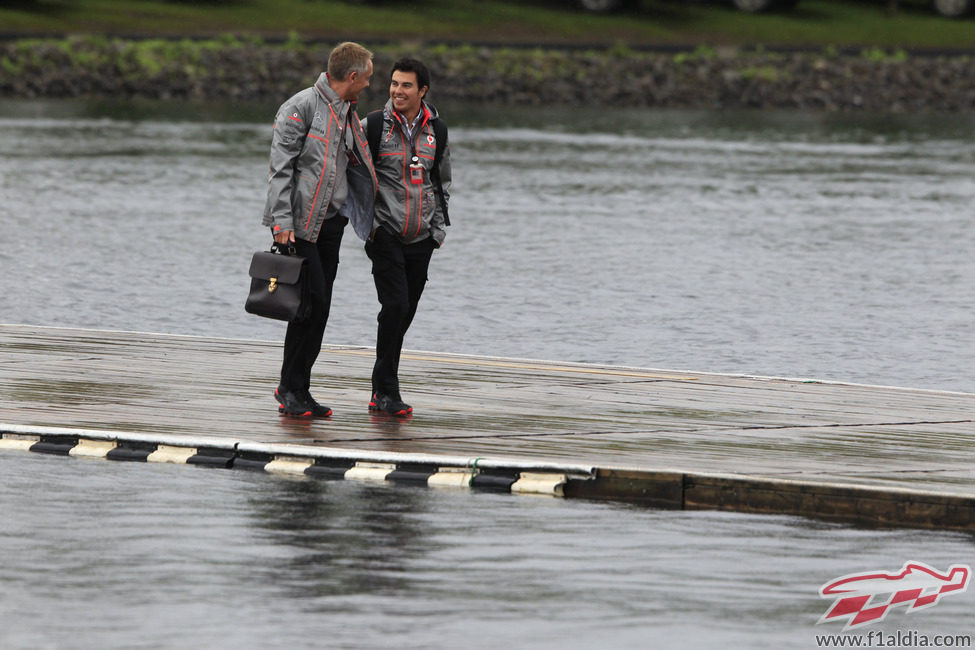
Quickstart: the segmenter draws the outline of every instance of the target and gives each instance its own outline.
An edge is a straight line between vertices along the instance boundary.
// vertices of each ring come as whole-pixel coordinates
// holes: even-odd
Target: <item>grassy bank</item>
[[[15,0],[0,5],[0,29],[6,36],[92,34],[171,37],[208,36],[230,33],[271,39],[297,37],[305,40],[336,39],[566,44],[626,44],[636,46],[756,45],[865,46],[975,50],[975,20],[948,20],[934,15],[926,2],[901,2],[899,10],[889,14],[886,0],[802,0],[794,11],[759,15],[744,14],[721,2],[691,2],[683,0],[642,0],[631,12],[597,17],[572,9],[570,0],[388,0],[369,6],[335,0],[214,0],[205,3],[170,0]]]
[[[913,56],[901,49],[889,50],[873,46],[848,54],[831,47],[805,52],[778,52],[762,49],[699,47],[690,51],[667,52],[635,50],[619,44],[605,48],[513,48],[439,44],[365,43],[374,48],[377,79],[386,79],[393,60],[405,54],[420,56],[434,71],[435,100],[512,106],[516,105],[719,108],[797,108],[905,112],[924,111],[970,111],[975,109],[975,78],[970,74],[973,56]],[[120,98],[277,101],[308,85],[318,75],[332,44],[265,43],[255,37],[239,39],[229,36],[211,40],[126,39],[90,36],[0,43],[0,97],[19,98],[116,97]],[[375,87],[379,97],[385,92],[382,82]]]

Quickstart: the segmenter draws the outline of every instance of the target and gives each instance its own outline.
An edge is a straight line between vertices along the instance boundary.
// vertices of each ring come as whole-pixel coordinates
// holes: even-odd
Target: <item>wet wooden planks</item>
[[[415,352],[405,353],[400,372],[405,396],[417,410],[407,421],[367,413],[372,349],[326,346],[314,370],[313,393],[336,411],[331,419],[309,421],[278,416],[272,395],[280,360],[280,343],[0,325],[0,423],[230,438],[252,441],[475,457],[496,456],[584,463],[610,469],[723,475],[893,489],[906,488],[975,498],[975,395],[867,386]]]

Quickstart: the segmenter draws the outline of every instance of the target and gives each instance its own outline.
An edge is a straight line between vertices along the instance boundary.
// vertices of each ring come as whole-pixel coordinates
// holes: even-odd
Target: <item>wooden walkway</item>
[[[279,417],[272,394],[280,361],[280,343],[6,325],[0,329],[0,433],[9,436],[42,426],[168,437],[200,437],[250,443],[470,458],[493,458],[592,466],[596,480],[566,485],[567,496],[633,499],[664,506],[789,513],[870,523],[975,530],[975,395],[857,385],[414,352],[404,353],[401,370],[404,397],[416,408],[414,416],[401,420],[367,413],[372,349],[326,346],[315,368],[312,393],[336,412],[329,419],[307,420]]]

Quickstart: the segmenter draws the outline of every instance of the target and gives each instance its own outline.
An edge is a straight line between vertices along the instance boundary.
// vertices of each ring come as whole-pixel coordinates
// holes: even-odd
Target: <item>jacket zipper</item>
[[[333,108],[330,103],[328,104],[331,114],[325,138],[325,150],[323,158],[322,170],[319,179],[314,196],[309,207],[309,213],[306,221],[305,232],[309,230],[314,215],[319,211],[315,209],[316,203],[327,168],[328,153],[330,146],[330,135],[333,119],[338,125],[338,119]],[[331,196],[335,185],[333,182],[328,198],[330,204]],[[310,136],[319,139],[317,136]]]
[[[418,141],[429,121],[430,116],[425,106],[420,106],[424,112],[424,118],[414,133],[415,138],[411,139],[408,134],[401,117],[398,113],[394,113],[404,143],[403,148],[403,160],[402,177],[405,188],[406,199],[405,214],[405,222],[401,235],[406,239],[409,228],[411,214],[410,207],[410,185],[408,167],[414,155],[419,160],[417,149],[414,145],[414,141]],[[422,226],[423,194],[423,187],[421,183],[418,207],[418,222],[414,237],[418,235]],[[406,151],[409,144],[409,152]]]

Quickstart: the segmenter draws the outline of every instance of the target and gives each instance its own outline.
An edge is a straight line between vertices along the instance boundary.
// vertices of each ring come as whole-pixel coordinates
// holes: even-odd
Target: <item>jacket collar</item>
[[[322,72],[314,85],[318,93],[327,101],[331,103],[343,101],[330,86],[328,80],[328,76],[326,72]]]
[[[425,101],[422,101],[418,124],[421,127],[431,121],[438,118],[438,113],[436,108]],[[403,117],[397,114],[393,108],[392,99],[386,101],[384,108],[384,117],[392,122],[397,123],[403,121]]]
[[[315,83],[314,87],[316,91],[327,103],[331,104],[334,112],[340,119],[346,114],[346,109],[350,107],[354,110],[355,106],[355,102],[346,102],[332,89],[328,82],[328,78],[327,73],[323,72]]]

